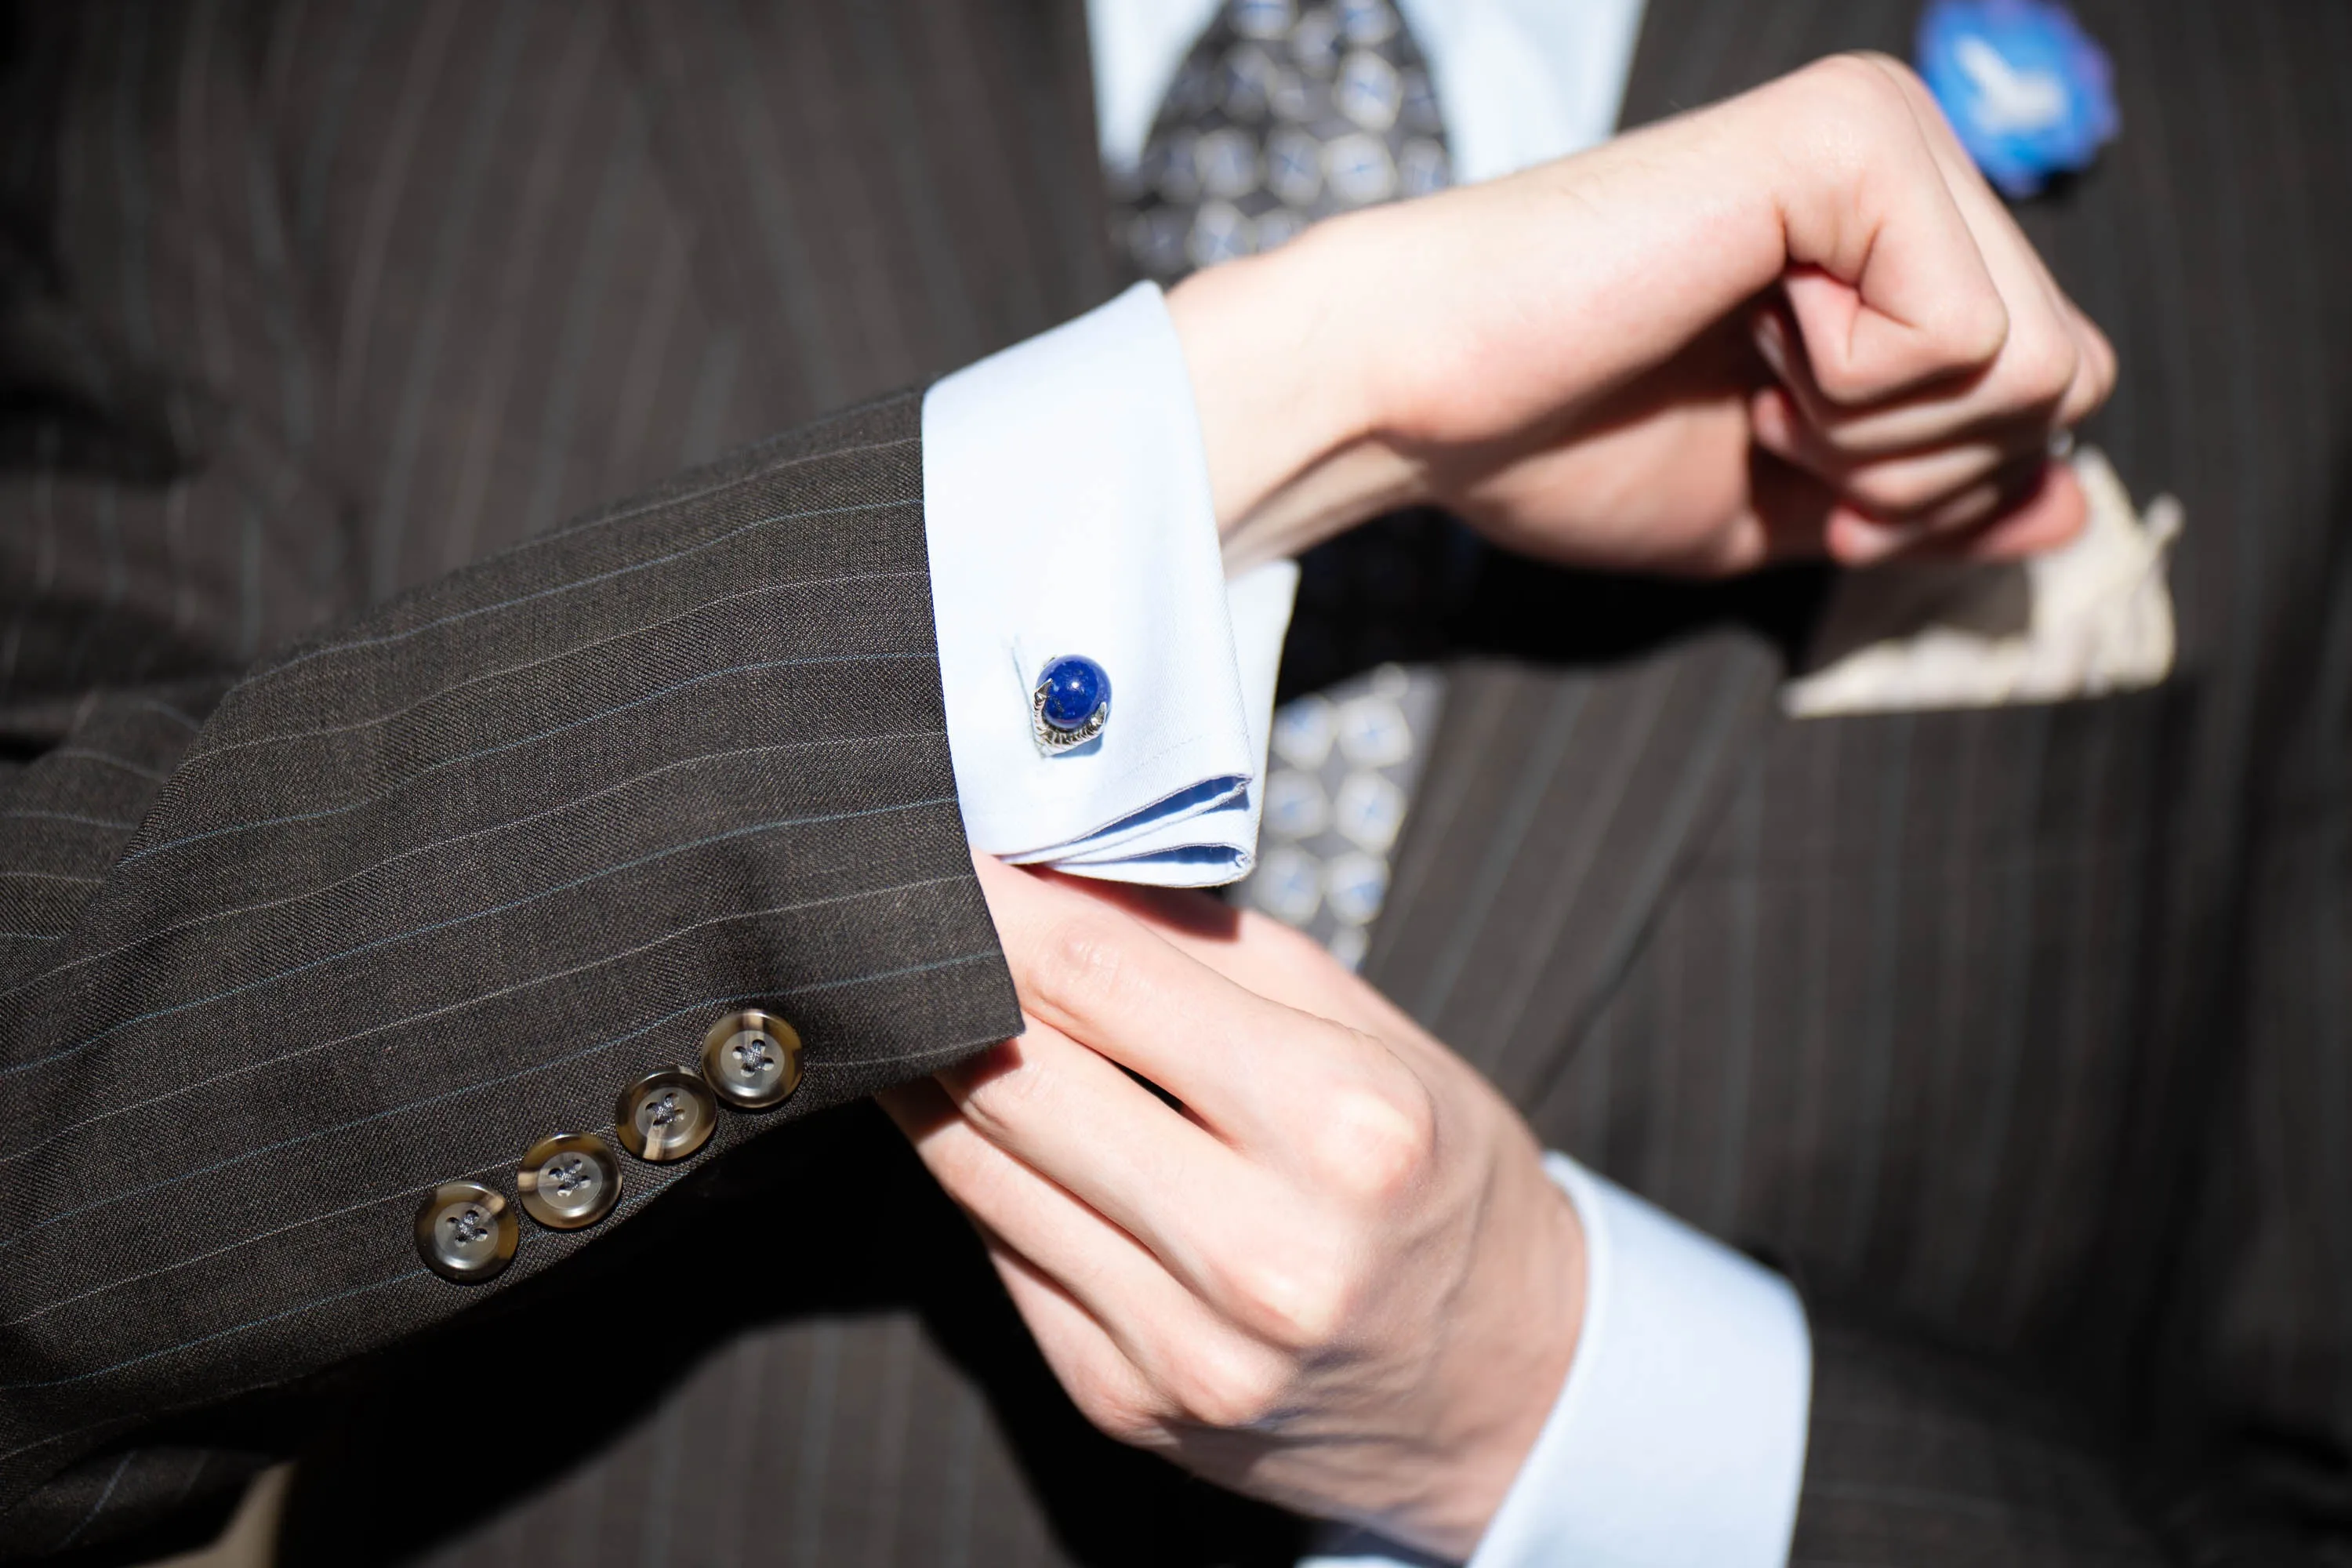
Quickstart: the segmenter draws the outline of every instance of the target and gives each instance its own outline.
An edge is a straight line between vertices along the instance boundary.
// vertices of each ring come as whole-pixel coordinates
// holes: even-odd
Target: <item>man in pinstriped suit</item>
[[[2200,521],[2182,577],[2187,683],[2121,703],[1790,725],[1769,719],[1770,636],[1801,621],[1804,584],[1721,593],[1588,581],[1531,584],[1498,565],[1482,592],[1507,608],[1582,595],[1579,645],[1465,670],[1368,970],[1496,1079],[1540,1131],[1803,1278],[1822,1351],[1798,1553],[1825,1560],[2033,1549],[2056,1561],[2142,1549],[2315,1551],[2331,1526],[2333,1228],[2326,1154],[2342,975],[2328,956],[2344,844],[2327,806],[2341,792],[2345,657],[2327,471],[2335,143],[2305,121],[2341,42],[2318,17],[2183,15],[2174,26],[2092,18],[2121,54],[2127,122],[2147,130],[2034,228],[2127,357],[2149,363],[2099,435]],[[29,289],[23,327],[70,416],[33,426],[26,575],[74,585],[71,616],[18,612],[7,656],[40,676],[11,722],[45,742],[11,809],[45,836],[146,814],[160,777],[238,743],[185,731],[246,658],[299,629],[312,606],[358,602],[553,521],[614,476],[659,471],[656,442],[680,458],[970,357],[1101,292],[1068,17],[971,12],[757,21],[721,12],[709,26],[598,11],[589,26],[369,12],[252,29],[123,22],[51,57],[44,28],[14,112],[45,131],[12,140],[26,211],[58,213],[58,247],[77,262],[70,311]],[[907,1165],[854,1116],[759,1142],[612,1234],[603,1254],[636,1252],[580,1301],[520,1289],[396,1354],[397,1378],[352,1373],[363,1415],[316,1460],[312,1521],[346,1530],[370,1506],[459,1553],[575,1531],[584,1548],[737,1555],[767,1540],[814,1555],[983,1559],[1044,1551],[1041,1498],[1066,1550],[1246,1556],[1279,1521],[1196,1490],[1086,1436],[1024,1352],[1001,1306],[957,1274],[971,1254]],[[547,910],[543,952],[625,920],[651,933],[709,910],[773,909],[787,976],[764,953],[664,989],[680,1012],[783,987],[836,1000],[807,1015],[874,1058],[812,1057],[813,1105],[853,1097],[1004,1029],[1003,1002],[939,979],[983,955],[961,942],[981,919],[940,794],[908,798],[927,826],[828,827],[831,866],[893,864],[946,901],[761,878],[593,887]],[[173,1204],[125,1214],[99,1203],[177,1170],[248,1169],[287,1134],[271,1098],[297,1094],[324,1152],[309,1185],[208,1189],[239,1224],[336,1213],[411,1168],[361,1066],[212,1094],[98,1166],[39,1167],[25,1233],[152,1226],[163,1249],[194,1216]],[[1898,43],[1904,17],[1803,7],[1654,6],[1629,119],[1714,95],[1830,47]],[[306,1384],[142,1431],[135,1462],[113,1457],[66,1479],[60,1518],[103,1517],[115,1495],[203,1493],[341,1388]],[[908,433],[886,410],[773,447],[729,480],[814,486],[803,507],[887,507]],[[563,1074],[573,1051],[523,1009],[464,1039],[425,1028],[373,1045],[409,1082],[478,1082],[484,1035],[498,1066]],[[426,1016],[430,976],[386,974],[387,994],[310,997],[240,1026],[288,1043]],[[919,575],[921,543],[901,536],[857,560],[713,561],[677,596],[714,603],[755,583]],[[83,1083],[39,1114],[26,1145],[53,1146],[83,1114],[186,1089],[184,1067]],[[600,571],[651,545],[615,542],[648,519],[722,536],[743,514],[697,512],[691,493],[567,534]],[[287,1281],[347,1270],[378,1237],[313,1233],[243,1279],[257,1303]],[[475,1524],[506,1493],[469,1483],[509,1441],[532,1470],[568,1477],[526,1510]],[[304,1332],[331,1350],[377,1336],[362,1290],[315,1305]],[[871,691],[790,689],[765,695],[804,726],[855,710]],[[461,606],[429,594],[386,638],[538,591],[526,575]],[[385,801],[419,837],[470,831],[474,802]],[[208,488],[78,496],[75,476],[155,482],[203,454]],[[892,933],[849,932],[796,908],[883,896]],[[331,342],[297,307],[310,261],[334,258]],[[253,800],[286,817],[308,809],[296,775],[251,779]],[[639,987],[580,1005],[660,1030]],[[507,265],[477,264],[483,213],[511,221]],[[268,419],[188,387],[268,384]],[[530,161],[492,155],[507,115],[538,128]],[[635,89],[616,116],[587,113],[623,58]],[[937,742],[877,765],[943,778]],[[485,1113],[460,1101],[435,1114],[453,1145]],[[561,300],[529,257],[577,253]],[[659,774],[674,752],[614,759],[615,779]],[[197,375],[156,375],[166,336],[195,357]],[[150,831],[125,864],[217,825]],[[836,163],[782,151],[821,136],[850,146]],[[487,336],[465,320],[473,291],[497,287]],[[97,984],[105,1028],[146,1021]],[[450,978],[496,992],[501,953]],[[2281,170],[2273,194],[2232,176],[2242,162]],[[580,1070],[563,1092],[609,1094],[610,1072]],[[339,199],[350,146],[374,180]],[[136,926],[78,938],[78,953],[136,938]]]

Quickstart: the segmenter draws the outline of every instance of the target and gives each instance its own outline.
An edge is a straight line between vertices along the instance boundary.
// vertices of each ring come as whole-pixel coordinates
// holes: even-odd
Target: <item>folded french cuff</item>
[[[1543,1427],[1465,1568],[1784,1568],[1797,1511],[1810,1420],[1812,1344],[1802,1307],[1788,1280],[1559,1153],[1549,1153],[1545,1169],[1575,1206],[1586,1237],[1586,1303],[1573,1362]],[[1438,1561],[1357,1529],[1334,1528],[1298,1568],[1443,1568]]]
[[[1106,879],[1175,886],[1211,886],[1236,879],[1253,866],[1272,693],[1297,569],[1286,563],[1226,584],[1190,378],[1160,290],[1144,283],[1083,317],[948,376],[923,401],[925,523],[949,743],[966,832],[975,847],[1002,858]],[[1066,654],[1092,658],[1110,679],[1111,710],[1097,739],[1051,753],[1037,742],[1032,693],[1047,661]]]
[[[1786,1563],[1801,1487],[1810,1415],[1812,1347],[1802,1306],[1788,1280],[1559,1153],[1549,1154],[1546,1170],[1572,1200],[1587,1235],[1587,1306],[1577,1356],[1544,1428],[1468,1568],[1530,1568],[1566,1562],[1602,1568],[1779,1568]]]

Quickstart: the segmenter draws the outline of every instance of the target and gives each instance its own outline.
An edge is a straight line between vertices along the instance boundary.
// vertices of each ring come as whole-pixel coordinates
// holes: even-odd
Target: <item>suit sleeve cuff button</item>
[[[803,1043],[795,1027],[782,1018],[753,1008],[721,1017],[706,1035],[699,1059],[702,1077],[718,1098],[731,1110],[752,1111],[767,1110],[781,1103],[795,1091],[803,1076]]]
[[[476,1182],[450,1182],[436,1186],[419,1208],[414,1226],[417,1250],[426,1266],[444,1278],[461,1284],[484,1283],[503,1272],[514,1258],[519,1242],[519,1226],[504,1195]]]

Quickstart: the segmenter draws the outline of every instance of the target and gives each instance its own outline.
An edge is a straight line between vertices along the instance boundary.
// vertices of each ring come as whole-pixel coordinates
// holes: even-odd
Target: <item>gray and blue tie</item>
[[[1192,270],[1277,247],[1322,216],[1444,188],[1452,179],[1444,126],[1426,61],[1390,0],[1227,0],[1181,65],[1151,128],[1142,157],[1118,190],[1122,245],[1139,274],[1168,284]],[[1360,960],[1387,889],[1391,856],[1444,695],[1442,673],[1404,660],[1423,650],[1450,548],[1441,521],[1425,514],[1377,523],[1344,552],[1328,547],[1307,559],[1291,647],[1295,683],[1302,645],[1358,671],[1282,705],[1275,717],[1257,869],[1235,889],[1236,899],[1310,933],[1351,966]]]

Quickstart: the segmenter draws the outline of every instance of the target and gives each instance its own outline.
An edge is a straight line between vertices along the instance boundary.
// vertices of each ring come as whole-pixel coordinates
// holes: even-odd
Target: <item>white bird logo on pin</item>
[[[1979,100],[1975,116],[1982,132],[1994,135],[2037,131],[2062,121],[2068,109],[2068,89],[2060,76],[2047,69],[2019,70],[1987,40],[1970,35],[1956,41],[1954,58],[1977,90]]]

